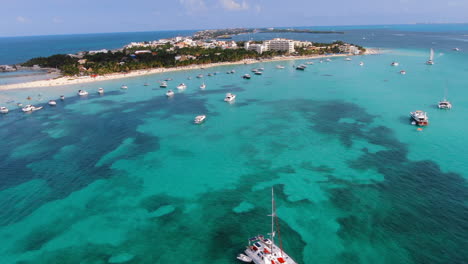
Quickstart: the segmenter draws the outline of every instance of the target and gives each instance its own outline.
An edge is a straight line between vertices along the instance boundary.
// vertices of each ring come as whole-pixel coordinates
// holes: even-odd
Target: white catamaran
[[[282,245],[279,226],[278,219],[276,215],[276,209],[274,197],[274,191],[272,187],[272,204],[271,225],[271,229],[270,238],[266,238],[262,235],[257,236],[249,239],[249,245],[246,249],[245,254],[239,254],[237,258],[238,259],[245,262],[253,262],[256,264],[298,264],[283,250]],[[276,231],[274,230],[275,222],[278,229],[278,241],[280,246],[277,246],[274,239]]]
[[[434,51],[431,47],[430,51],[430,55],[429,60],[425,63],[428,65],[433,65],[434,63],[434,59],[433,61],[434,57]]]

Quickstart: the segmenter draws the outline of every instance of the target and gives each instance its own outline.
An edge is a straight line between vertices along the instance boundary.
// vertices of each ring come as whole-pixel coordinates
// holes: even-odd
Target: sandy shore
[[[85,77],[61,77],[54,79],[43,80],[20,83],[9,84],[5,85],[0,85],[0,90],[6,90],[28,88],[42,87],[61,86],[79,84],[127,78],[168,72],[199,69],[204,68],[204,69],[212,67],[230,65],[251,64],[260,62],[260,61],[252,59],[233,62],[227,62],[198,65],[192,65],[180,67],[168,68],[159,68],[133,71],[128,73],[117,73],[102,75],[95,77],[83,76]],[[336,54],[332,55],[324,55],[302,56],[284,56],[261,60],[262,62],[283,61],[288,60],[315,59],[319,58],[351,56],[349,54]],[[375,49],[367,49],[365,55],[373,54],[377,54],[380,52]]]

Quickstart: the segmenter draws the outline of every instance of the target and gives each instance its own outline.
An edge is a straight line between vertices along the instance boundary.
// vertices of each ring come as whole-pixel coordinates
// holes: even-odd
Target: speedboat
[[[259,70],[257,71],[264,71],[264,68],[262,67],[257,69]]]
[[[210,77],[214,75],[212,73],[208,73],[208,74],[206,75]]]
[[[0,113],[3,114],[7,114],[9,112],[8,108],[4,107],[0,107]]]
[[[276,68],[279,69],[283,69],[286,67],[282,65],[277,65]]]
[[[165,81],[172,81],[174,79],[170,78],[166,78]]]
[[[253,73],[257,72],[258,70],[259,69],[255,68],[251,70]]]
[[[351,61],[352,59],[348,57],[344,59],[346,60],[344,61]]]
[[[200,124],[206,119],[206,115],[199,115],[195,117],[194,122],[196,124]]]
[[[167,88],[168,86],[167,82],[165,81],[164,81],[160,83],[160,88]]]
[[[227,102],[232,102],[234,99],[235,101],[236,95],[231,93],[227,93],[225,98],[224,101]]]
[[[248,74],[246,74],[241,77],[245,79],[249,79],[252,77]]]
[[[327,58],[326,60],[327,62],[331,62],[331,59]]]
[[[104,93],[104,89],[102,88],[98,88],[98,92],[99,94],[103,94]]]
[[[309,61],[305,63],[308,65],[313,65],[315,63],[311,61]]]
[[[121,89],[128,89],[128,86],[127,85],[123,85],[122,84]]]
[[[61,95],[60,98],[61,100],[65,100],[65,96],[63,95]]]
[[[400,64],[398,62],[394,61],[391,63],[391,66],[397,66]]]
[[[44,107],[40,106],[42,107],[36,107],[32,105],[27,105],[21,109],[23,110],[21,111],[26,112],[30,112],[40,110]]]
[[[203,78],[203,74],[200,74],[195,77],[199,78]]]
[[[364,66],[364,62],[361,61],[359,64],[360,66]]]
[[[185,89],[186,89],[187,86],[183,83],[179,84],[177,87],[177,89],[182,89],[180,90]]]
[[[443,100],[438,103],[438,108],[441,109],[451,109],[452,107],[452,103],[451,105],[450,101],[446,100],[446,98],[443,99]]]
[[[254,73],[256,75],[262,75],[263,73],[263,72],[259,70]]]
[[[244,254],[243,255],[242,253],[238,255],[237,258],[238,260],[248,263],[252,262],[252,258],[249,257]]]
[[[424,126],[428,125],[428,118],[427,113],[419,110],[418,110],[414,112],[410,112],[410,115],[412,119],[413,119],[415,124],[419,126]]]
[[[79,96],[87,96],[88,94],[89,93],[85,90],[79,90],[78,93]]]
[[[206,88],[206,84],[204,83],[203,82],[200,86],[200,89],[205,89]]]
[[[49,100],[48,105],[52,106],[56,106],[57,102],[56,104],[56,101],[52,100]]]
[[[300,65],[296,67],[296,70],[300,70],[304,71],[306,68],[306,66],[304,65]]]
[[[406,73],[406,71],[405,70],[402,70],[401,69],[400,74],[405,75]]]
[[[425,63],[428,65],[433,65],[434,63],[434,51],[431,47],[430,51],[430,55],[429,60]]]
[[[235,70],[233,69],[230,71],[233,75],[235,72]]]
[[[320,58],[319,63],[323,63],[323,59],[321,59]]]
[[[460,49],[458,48],[453,48],[454,51],[460,51]]]
[[[174,94],[175,93],[171,90],[169,90],[166,92],[166,96],[168,97],[172,97]]]

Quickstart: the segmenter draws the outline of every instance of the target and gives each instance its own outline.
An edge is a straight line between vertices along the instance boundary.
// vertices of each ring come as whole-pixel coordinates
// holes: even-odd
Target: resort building
[[[249,42],[245,42],[244,47],[244,49],[249,50],[255,51],[260,54],[264,53],[263,52],[268,50],[267,45],[263,44],[252,44]]]
[[[287,39],[277,38],[275,38],[275,39],[267,41],[264,42],[267,48],[266,50],[277,51],[285,51],[289,53],[291,53],[295,52],[294,45],[295,47],[295,41]]]
[[[353,45],[348,44],[344,44],[339,47],[340,52],[347,53],[356,54],[356,55],[360,53],[360,52],[359,48]]]

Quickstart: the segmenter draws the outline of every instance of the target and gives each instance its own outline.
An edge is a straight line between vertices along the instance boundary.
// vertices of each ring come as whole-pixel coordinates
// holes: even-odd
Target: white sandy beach
[[[214,67],[219,66],[228,65],[249,64],[258,63],[258,60],[250,59],[234,62],[227,62],[198,65],[192,65],[180,67],[168,68],[158,68],[142,70],[138,70],[127,73],[117,73],[102,75],[95,77],[86,76],[82,77],[70,77],[66,76],[53,79],[34,81],[29,82],[0,85],[0,90],[7,90],[28,88],[43,87],[61,86],[88,83],[118,79],[141,76],[167,72],[189,70]],[[263,62],[291,60],[314,59],[332,57],[337,57],[352,56],[349,54],[335,54],[331,55],[296,56],[284,56],[261,60]],[[367,49],[365,55],[377,54],[380,52],[375,49]]]

